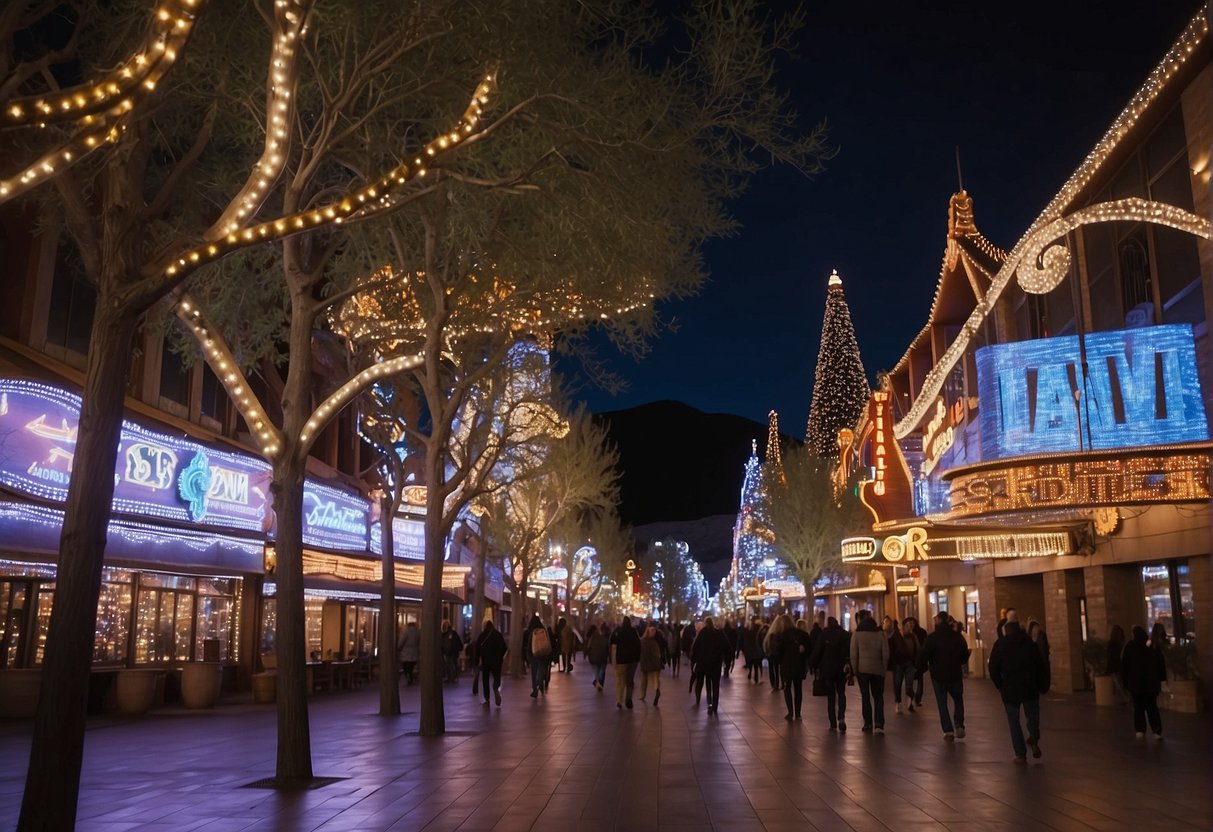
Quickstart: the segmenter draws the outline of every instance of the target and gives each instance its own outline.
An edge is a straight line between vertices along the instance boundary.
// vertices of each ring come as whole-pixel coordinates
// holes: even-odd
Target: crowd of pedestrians
[[[884,733],[886,679],[891,678],[895,713],[912,713],[923,708],[924,680],[929,677],[944,741],[953,742],[966,737],[964,686],[972,651],[959,623],[945,612],[935,616],[930,634],[913,618],[876,620],[869,610],[856,611],[854,631],[845,630],[836,619],[818,611],[811,622],[788,615],[718,623],[711,615],[680,626],[625,617],[618,623],[593,623],[583,632],[562,616],[552,628],[533,614],[522,635],[522,658],[530,674],[532,699],[547,695],[553,667],[570,674],[580,653],[590,668],[593,688],[604,693],[608,666],[613,666],[616,709],[631,710],[639,671],[639,700],[657,707],[662,697],[661,676],[667,667],[671,678],[681,678],[684,659],[689,670],[687,689],[697,707],[706,693],[708,715],[719,711],[721,678],[727,678],[740,658],[749,684],[769,683],[773,692],[782,691],[788,722],[802,719],[805,681],[809,680],[811,696],[823,698],[830,732],[846,733],[847,688],[858,688],[864,733]],[[1025,629],[1015,608],[1000,611],[996,640],[989,654],[989,677],[1003,700],[1015,763],[1042,757],[1040,699],[1051,685],[1050,650],[1047,636],[1040,623],[1030,618]],[[1134,725],[1139,739],[1148,727],[1161,740],[1162,728],[1157,699],[1167,676],[1164,655],[1167,634],[1159,623],[1151,633],[1136,625],[1127,641],[1120,625],[1110,629],[1107,665],[1124,700],[1132,700]],[[501,676],[509,649],[505,637],[490,620],[466,647],[476,671],[473,693],[482,685],[484,705],[501,704]],[[439,637],[446,682],[458,678],[464,642],[445,620]],[[398,651],[406,684],[413,684],[420,651],[420,630],[411,622],[401,634]]]

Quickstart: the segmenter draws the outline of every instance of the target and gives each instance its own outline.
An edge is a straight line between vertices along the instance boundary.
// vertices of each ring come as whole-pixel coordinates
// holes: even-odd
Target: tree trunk
[[[478,637],[483,627],[486,604],[485,583],[487,570],[483,539],[480,540],[473,568],[475,577],[475,589],[473,595],[473,609],[471,639]]]
[[[275,542],[277,561],[275,577],[277,584],[276,604],[277,611],[276,651],[278,660],[277,725],[278,732],[276,778],[283,785],[313,778],[310,750],[310,730],[307,704],[305,611],[302,562],[303,488],[306,465],[298,456],[295,442],[287,440],[273,467],[273,491],[276,526]]]
[[[54,603],[47,638],[41,686],[18,830],[57,830],[74,828],[83,755],[88,693],[107,528],[115,485],[114,476],[124,405],[124,393],[131,362],[133,336],[139,314],[128,307],[116,308],[103,295],[98,304],[91,337],[73,467],[60,543]]]
[[[396,647],[398,635],[396,631],[394,549],[393,522],[397,507],[395,496],[386,494],[381,497],[382,555],[382,570],[379,630],[379,715],[384,716],[395,716],[401,714],[397,668]],[[396,484],[396,490],[402,488],[403,484]]]
[[[440,643],[442,577],[444,548],[444,503],[442,491],[444,481],[445,441],[435,441],[432,436],[427,448],[427,500],[425,524],[425,566],[423,584],[421,616],[421,637],[419,670],[420,704],[419,733],[423,736],[435,736],[445,733],[443,690],[443,667]],[[436,437],[442,430],[435,424],[433,433]]]
[[[528,583],[523,581],[515,583],[511,591],[512,621],[509,643],[510,669],[511,675],[515,678],[520,678],[525,674],[526,668],[523,659],[523,633],[529,622],[529,618],[527,606],[527,595]]]

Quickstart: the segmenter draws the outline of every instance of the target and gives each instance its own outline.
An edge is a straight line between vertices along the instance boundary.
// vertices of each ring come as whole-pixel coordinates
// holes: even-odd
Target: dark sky
[[[596,413],[663,399],[680,400],[706,412],[729,412],[764,422],[769,409],[779,410],[783,432],[801,436],[807,419],[828,275],[834,267],[842,276],[868,377],[895,364],[927,318],[944,251],[948,197],[958,188],[954,149],[959,145],[965,186],[973,200],[977,225],[991,241],[1009,250],[1071,174],[1155,66],[1200,4],[1162,0],[1132,2],[812,3],[798,58],[784,61],[777,81],[791,93],[806,125],[825,118],[837,155],[813,181],[788,168],[765,171],[731,208],[743,227],[735,237],[710,243],[707,250],[711,279],[696,298],[662,306],[662,316],[677,318],[679,331],[663,333],[643,362],[602,351],[630,387],[615,397],[584,386],[577,392]]]

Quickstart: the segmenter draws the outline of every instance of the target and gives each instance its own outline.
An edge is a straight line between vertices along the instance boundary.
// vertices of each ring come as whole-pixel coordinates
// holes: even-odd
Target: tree
[[[806,433],[806,442],[822,460],[838,459],[837,435],[840,428],[854,428],[867,402],[870,392],[848,307],[843,291],[841,278],[834,271],[828,281],[827,297],[814,382],[811,407]]]
[[[650,551],[650,563],[649,591],[655,612],[659,610],[666,621],[671,620],[677,606],[683,603],[689,610],[690,586],[693,579],[692,560],[686,543],[672,538],[665,538],[652,544]]]
[[[577,525],[568,541],[584,541],[584,545],[578,545],[569,559],[569,569],[565,584],[566,594],[571,609],[575,601],[579,606],[579,618],[583,628],[588,622],[588,612],[591,604],[597,605],[609,576],[621,572],[629,554],[634,546],[630,529],[623,526],[615,505],[606,510],[590,512]]]
[[[790,449],[784,460],[784,482],[768,492],[768,512],[774,537],[774,549],[778,556],[804,585],[807,598],[812,598],[814,587],[819,578],[842,566],[840,540],[864,527],[861,505],[847,493],[836,502],[830,465],[820,459],[812,447],[806,445]]]
[[[550,561],[549,546],[554,532],[571,517],[578,518],[584,513],[612,511],[618,498],[615,467],[617,459],[606,446],[604,430],[596,425],[582,408],[570,417],[568,434],[550,441],[541,466],[528,477],[515,480],[489,497],[486,528],[490,551],[502,560],[506,586],[510,590],[514,612],[520,622],[527,612],[528,592],[539,570]],[[515,676],[522,673],[522,625],[511,628],[510,639],[511,669]]]

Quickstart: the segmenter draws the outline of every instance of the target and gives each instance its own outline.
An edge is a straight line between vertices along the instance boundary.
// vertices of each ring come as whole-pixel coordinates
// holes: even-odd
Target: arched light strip
[[[306,456],[316,436],[325,426],[332,417],[354,398],[381,378],[405,372],[419,366],[423,360],[422,355],[407,355],[380,361],[363,370],[350,379],[319,405],[308,419],[299,437],[298,454],[302,457]]]
[[[985,297],[979,301],[953,342],[926,376],[919,394],[905,417],[894,425],[894,436],[899,440],[913,432],[934,403],[945,380],[968,347],[970,342],[1012,278],[1025,266],[1019,281],[1027,291],[1047,291],[1065,278],[1069,265],[1069,253],[1061,245],[1050,245],[1056,240],[1078,227],[1092,223],[1129,221],[1159,224],[1209,239],[1212,233],[1210,220],[1173,206],[1137,198],[1129,198],[1091,206],[1044,225],[1019,243],[996,274]]]
[[[240,228],[256,215],[273,185],[277,182],[285,166],[293,107],[292,93],[298,78],[297,46],[306,31],[308,15],[312,6],[311,0],[276,0],[274,43],[268,68],[265,139],[261,156],[253,166],[245,185],[233,199],[205,239],[218,239]]]
[[[281,435],[273,425],[224,341],[212,335],[210,328],[194,301],[187,296],[176,307],[176,314],[187,326],[203,350],[204,357],[234,403],[252,432],[263,457],[271,461],[281,448]]]
[[[42,127],[52,124],[80,121],[86,117],[110,110],[115,101],[135,95],[154,72],[162,55],[171,66],[206,0],[170,0],[155,10],[148,35],[142,45],[122,64],[96,79],[52,93],[15,98],[6,103],[0,119],[0,127],[9,128],[35,125]]]
[[[96,150],[117,140],[126,128],[126,122],[135,108],[136,103],[151,95],[159,82],[172,67],[192,31],[193,18],[189,16],[174,17],[164,8],[157,15],[169,15],[172,28],[164,38],[156,41],[149,57],[141,52],[134,58],[145,71],[140,79],[124,96],[108,99],[100,113],[77,113],[70,119],[77,123],[75,132],[65,143],[48,152],[14,176],[0,180],[0,204],[13,199],[46,181],[57,172],[70,167]],[[88,101],[82,92],[60,103],[59,114],[66,116],[62,106],[75,107],[78,100]],[[16,112],[26,112],[21,104],[6,105],[5,111],[10,117]],[[106,82],[106,90],[115,88]],[[39,121],[38,126],[45,126],[46,122]]]
[[[206,264],[219,258],[234,250],[258,243],[276,240],[302,232],[340,223],[412,180],[426,175],[427,165],[471,134],[482,117],[483,108],[494,86],[494,76],[488,75],[480,82],[468,107],[450,131],[429,142],[412,162],[400,164],[374,182],[351,192],[336,201],[280,218],[253,225],[241,231],[231,231],[222,238],[182,252],[162,267],[163,275],[179,280]]]

